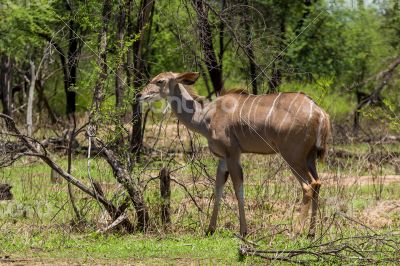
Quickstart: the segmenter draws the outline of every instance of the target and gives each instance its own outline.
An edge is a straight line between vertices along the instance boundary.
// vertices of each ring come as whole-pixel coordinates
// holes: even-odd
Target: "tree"
[[[124,48],[125,48],[125,39],[127,19],[127,12],[130,12],[131,6],[131,0],[127,0],[125,1],[120,1],[118,7],[117,22],[116,41],[116,45],[118,49],[117,59],[117,63],[115,75],[115,88],[116,108],[121,108],[123,104],[125,85],[123,79],[123,71],[124,59],[126,55]]]
[[[144,81],[146,71],[145,58],[145,47],[148,42],[148,36],[152,30],[149,30],[151,24],[153,11],[154,11],[155,0],[141,0],[136,22],[136,27],[132,24],[132,20],[130,20],[130,25],[128,25],[128,33],[133,39],[135,35],[140,37],[135,41],[133,45],[129,50],[128,55],[128,61],[127,82],[128,86],[133,85],[135,89],[134,101],[132,105],[133,116],[132,121],[132,129],[130,143],[130,150],[135,154],[138,160],[140,154],[140,150],[142,145],[142,116],[138,99],[140,89]],[[131,59],[133,56],[133,66]],[[133,68],[133,73],[129,70]]]
[[[223,88],[222,67],[222,57],[220,57],[220,61],[218,61],[216,54],[214,50],[212,30],[208,18],[208,9],[205,4],[203,0],[192,0],[193,5],[197,15],[197,25],[198,37],[202,51],[203,57],[204,62],[206,66],[216,95],[219,95]]]
[[[99,125],[99,121],[98,117],[101,116],[101,107],[104,100],[105,92],[105,83],[108,77],[107,53],[108,37],[110,25],[110,20],[112,13],[112,9],[113,5],[111,0],[104,0],[102,11],[102,21],[98,39],[99,46],[98,47],[98,68],[99,70],[93,93],[92,111],[90,117],[90,124],[88,129],[89,141],[90,145],[93,142],[98,149],[103,151],[103,156],[113,170],[114,175],[116,179],[125,189],[128,193],[131,200],[136,211],[137,219],[137,228],[140,230],[146,230],[149,220],[149,216],[142,192],[136,180],[131,177],[129,171],[129,165],[120,158],[120,154],[107,147],[102,140],[96,137]]]
[[[0,92],[1,100],[3,108],[2,113],[9,116],[11,115],[11,76],[12,62],[10,56],[4,55],[0,55]]]

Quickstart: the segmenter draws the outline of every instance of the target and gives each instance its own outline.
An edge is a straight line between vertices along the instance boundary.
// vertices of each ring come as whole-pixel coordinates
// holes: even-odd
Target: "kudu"
[[[164,98],[170,103],[172,110],[180,121],[191,130],[199,133],[207,139],[211,152],[219,158],[219,164],[217,170],[215,188],[215,200],[211,219],[208,230],[211,235],[215,230],[217,218],[224,186],[230,174],[239,206],[240,233],[245,236],[247,232],[244,203],[243,174],[240,159],[241,153],[273,154],[280,153],[301,185],[303,194],[298,220],[294,229],[297,234],[303,230],[307,218],[310,206],[312,201],[312,212],[309,231],[309,236],[313,237],[315,233],[316,216],[318,208],[318,196],[321,184],[316,169],[316,158],[323,158],[327,151],[327,141],[330,134],[330,127],[329,116],[307,96],[301,93],[281,93],[265,95],[254,95],[239,93],[228,93],[203,106],[196,100],[196,96],[188,86],[194,84],[199,77],[198,73],[178,73],[166,72],[158,75],[144,88],[140,100],[145,101],[152,101]]]

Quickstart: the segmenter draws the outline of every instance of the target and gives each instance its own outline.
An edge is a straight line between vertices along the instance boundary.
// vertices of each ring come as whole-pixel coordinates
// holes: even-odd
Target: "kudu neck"
[[[170,88],[169,86],[170,95],[168,98],[168,102],[170,103],[172,110],[177,117],[179,121],[183,123],[187,127],[192,130],[205,136],[209,135],[208,134],[208,130],[206,126],[204,121],[203,108],[200,103],[195,100],[194,99],[185,88],[184,85],[173,82],[170,82]]]

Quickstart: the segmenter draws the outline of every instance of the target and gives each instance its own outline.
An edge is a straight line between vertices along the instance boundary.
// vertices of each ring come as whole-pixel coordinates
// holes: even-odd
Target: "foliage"
[[[341,91],[344,86],[364,80],[383,69],[399,48],[398,31],[399,9],[397,3],[370,4],[360,8],[353,8],[342,2],[331,3],[327,1],[319,1],[308,6],[299,1],[294,4],[289,1],[258,0],[249,2],[249,8],[243,11],[244,5],[228,1],[228,11],[233,15],[224,17],[230,28],[225,25],[225,52],[223,57],[225,82],[227,87],[250,86],[250,81],[247,73],[247,62],[243,60],[245,54],[240,47],[245,44],[242,14],[244,12],[251,14],[253,19],[250,23],[256,59],[259,66],[258,82],[267,82],[270,78],[270,69],[277,64],[283,73],[282,91],[291,86],[284,82],[303,82],[312,84],[318,80],[331,79],[330,93],[349,94],[345,99],[353,99],[351,93]],[[97,33],[101,25],[100,13],[101,7],[100,1],[70,1],[69,6],[63,1],[4,1],[0,4],[1,24],[0,52],[13,55],[17,59],[22,60],[33,55],[39,57],[47,44],[42,35],[50,36],[64,47],[68,31],[68,22],[72,17],[79,25],[79,38],[84,38],[82,58],[79,67],[78,82],[76,86],[78,111],[88,110],[91,103],[90,96],[94,85],[96,57]],[[151,25],[147,25],[145,29],[149,31],[149,45],[144,48],[148,65],[146,77],[150,77],[162,71],[171,71],[199,70],[201,63],[197,38],[195,14],[190,5],[181,5],[179,0],[173,1],[161,1],[156,3]],[[60,72],[45,84],[47,97],[51,96],[50,105],[60,114],[64,104],[63,94],[60,87],[53,93],[50,88],[55,86],[59,87],[63,77]],[[137,41],[138,36],[125,39],[124,51],[118,51],[114,34],[109,35],[109,57],[110,75],[114,72],[121,57],[131,45]],[[210,11],[209,15],[213,30],[216,49],[220,49],[218,38],[220,23],[219,17]],[[107,83],[107,96],[111,107],[113,100],[113,80]],[[207,94],[203,80],[197,87],[202,94]],[[57,61],[57,52],[53,50],[52,57]],[[115,1],[114,12],[119,8]],[[365,90],[371,90],[367,83]],[[218,10],[219,4],[213,7]]]

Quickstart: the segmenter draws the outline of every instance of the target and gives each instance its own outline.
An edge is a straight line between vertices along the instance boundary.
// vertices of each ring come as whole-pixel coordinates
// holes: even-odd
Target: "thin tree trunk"
[[[246,42],[246,54],[249,61],[249,67],[250,77],[252,89],[252,93],[256,95],[258,93],[257,74],[257,67],[255,63],[255,58],[253,45],[252,40],[250,24],[251,21],[247,20],[248,16],[245,12],[243,13],[244,25],[245,23]],[[246,7],[249,5],[248,0],[244,0],[244,6],[245,4],[244,10],[245,11],[246,11]]]
[[[165,226],[171,223],[170,210],[170,199],[171,195],[170,182],[170,173],[169,169],[165,167],[161,169],[160,174],[160,192],[162,200],[161,213],[161,220],[163,225]]]
[[[0,63],[0,86],[1,100],[3,108],[2,113],[7,115],[10,116],[11,114],[11,63],[12,65],[11,60],[9,56],[3,55],[0,58],[1,58]]]
[[[75,139],[76,121],[75,115],[73,113],[72,115],[73,123],[73,127],[69,135],[68,150],[68,162],[67,173],[71,175],[72,165],[72,155],[73,143]],[[68,182],[68,192],[71,204],[77,219],[78,223],[82,221],[82,217],[76,204],[72,186],[70,182]]]
[[[145,67],[144,60],[144,53],[143,49],[145,45],[145,39],[146,32],[144,32],[144,27],[151,22],[152,14],[154,8],[155,0],[142,0],[141,3],[139,14],[137,19],[136,34],[140,33],[140,39],[134,43],[132,53],[134,57],[133,60],[134,69],[133,78],[133,84],[135,88],[135,100],[132,106],[133,115],[132,124],[132,129],[130,145],[130,149],[136,156],[137,161],[140,156],[140,151],[142,144],[142,115],[140,105],[138,100],[140,87],[143,85],[144,79]]]
[[[51,36],[44,33],[39,33],[38,35],[48,41],[55,49],[59,55],[61,67],[63,71],[63,77],[64,89],[66,97],[66,115],[73,114],[75,111],[75,92],[70,90],[70,82],[73,82],[74,85],[76,81],[76,75],[77,61],[70,58],[66,56],[63,50],[60,45],[56,42],[54,40]],[[73,46],[69,44],[69,50],[73,55]],[[74,73],[75,78],[71,79],[70,76],[70,72]],[[70,38],[78,38],[75,36],[71,35],[74,32],[70,31]]]
[[[58,121],[57,115],[56,114],[51,107],[47,98],[44,93],[43,82],[43,81],[39,79],[37,83],[36,81],[36,89],[38,94],[38,98],[41,103],[39,107],[42,108],[44,107],[46,109],[50,119],[51,123],[54,124]]]
[[[219,24],[219,54],[218,58],[219,60],[219,64],[222,65],[223,61],[223,55],[225,51],[224,46],[225,25],[225,24],[222,18]],[[221,5],[221,16],[225,15],[224,14],[224,11],[226,7],[226,0],[222,0]]]
[[[36,79],[36,72],[35,65],[33,61],[30,61],[30,76],[31,74],[30,85],[28,95],[27,114],[26,120],[27,122],[27,134],[30,138],[32,135],[32,124],[33,124],[32,120],[33,104],[34,94]]]
[[[283,58],[280,54],[275,60],[272,65],[271,78],[268,83],[269,86],[268,93],[274,93],[278,91],[278,87],[280,86],[282,78],[282,72],[279,65]],[[281,45],[284,45],[285,31],[286,31],[285,24],[285,19],[284,15],[281,15],[280,22],[280,41]]]
[[[280,68],[277,63],[273,62],[272,67],[271,78],[269,81],[269,86],[268,93],[274,93],[278,91],[278,88],[281,83],[282,75],[281,69]],[[280,56],[274,61],[278,61],[282,60],[282,56]]]
[[[76,92],[74,91],[77,80],[77,73],[79,53],[79,44],[80,40],[78,36],[76,36],[76,31],[77,33],[79,27],[72,19],[69,23],[69,28],[70,30],[69,34],[68,53],[68,59],[67,63],[68,67],[68,87],[65,88],[66,98],[66,113],[70,120],[71,120],[76,110]]]
[[[115,74],[115,85],[116,107],[121,109],[123,102],[124,92],[123,79],[122,81],[123,73],[123,62],[125,55],[123,52],[124,44],[125,29],[126,21],[126,9],[130,7],[130,1],[126,1],[126,4],[122,3],[119,3],[119,10],[117,26],[117,31],[116,35],[117,45],[119,49],[118,53],[116,73]]]
[[[205,6],[203,0],[192,0],[194,8],[196,12],[198,21],[198,33],[199,39],[201,46],[205,64],[209,73],[212,85],[216,94],[219,95],[223,88],[222,69],[222,65],[218,61],[214,50],[211,26],[208,20],[208,11]]]
[[[104,85],[108,75],[107,74],[108,69],[107,64],[107,50],[106,52],[107,44],[107,38],[108,28],[112,11],[112,7],[111,0],[104,0],[103,4],[102,19],[102,28],[98,38],[99,44],[99,53],[98,60],[99,72],[99,76],[96,82],[93,98],[93,106],[92,112],[99,113],[102,102],[104,98]]]

